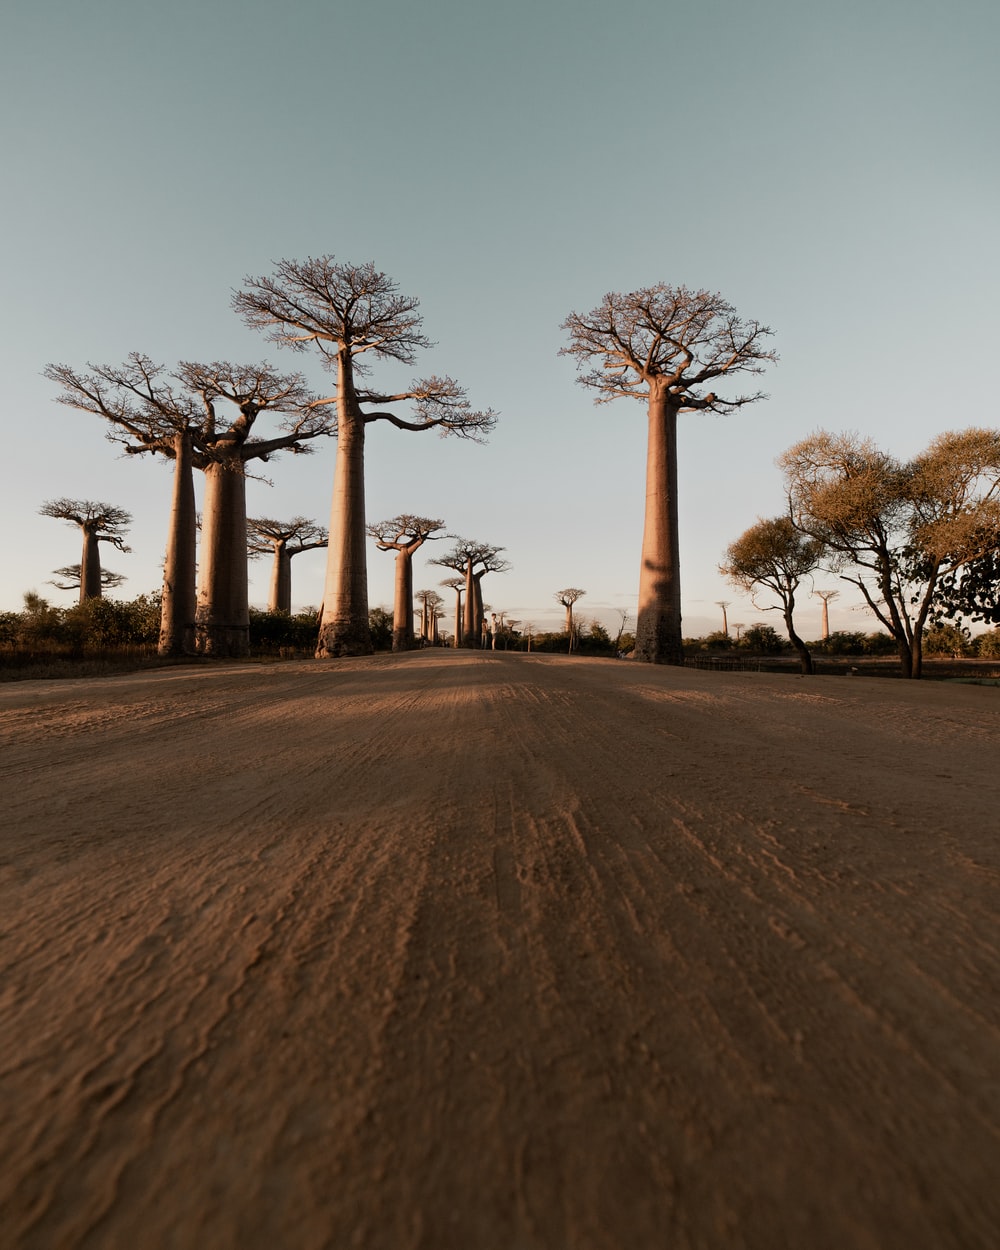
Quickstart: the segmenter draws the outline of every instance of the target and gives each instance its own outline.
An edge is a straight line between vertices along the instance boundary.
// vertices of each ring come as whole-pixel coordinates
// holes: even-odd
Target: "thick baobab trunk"
[[[205,470],[202,546],[196,619],[196,640],[199,653],[215,656],[240,657],[249,655],[249,625],[245,490],[245,478],[240,461],[211,462]]]
[[[80,571],[80,595],[79,600],[81,604],[89,599],[102,597],[101,567],[99,549],[99,537],[94,526],[83,525],[83,541]]]
[[[365,425],[359,406],[350,398],[353,388],[342,361],[339,373],[338,432],[323,609],[316,654],[319,658],[371,654],[373,650],[369,621],[366,546],[364,465]]]
[[[465,599],[462,635],[463,645],[467,648],[475,648],[480,646],[480,630],[476,614],[476,590],[477,584],[473,575],[473,563],[471,559],[467,562],[466,572]]]
[[[473,598],[474,634],[476,641],[476,645],[481,645],[483,638],[484,615],[482,591],[482,579],[485,569],[473,577]]]
[[[274,543],[274,554],[270,586],[268,611],[273,612],[291,613],[291,554],[285,540],[277,539]]]
[[[399,549],[395,563],[394,610],[392,647],[393,652],[412,649],[414,644],[413,625],[412,558],[409,550]]]
[[[171,510],[164,566],[158,653],[162,656],[192,655],[195,651],[195,627],[197,603],[196,584],[196,549],[197,523],[190,436],[186,433],[178,433],[174,446],[175,463]]]
[[[680,665],[684,663],[681,629],[677,469],[677,410],[664,396],[653,393],[649,398],[645,513],[634,658],[639,661]]]
[[[462,646],[463,632],[463,621],[462,614],[463,610],[462,595],[462,590],[457,587],[456,592],[455,629],[454,646],[456,649]]]

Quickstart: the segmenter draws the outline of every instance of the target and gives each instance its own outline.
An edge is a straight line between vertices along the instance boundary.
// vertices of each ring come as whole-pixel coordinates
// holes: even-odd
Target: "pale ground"
[[[0,1244],[43,1250],[242,1250],[357,1246],[391,1250],[715,1250],[993,1250],[1000,1242],[1000,689],[860,678],[704,673],[605,661],[443,652],[350,661],[160,671],[132,677],[0,686],[3,786],[0,1083]]]

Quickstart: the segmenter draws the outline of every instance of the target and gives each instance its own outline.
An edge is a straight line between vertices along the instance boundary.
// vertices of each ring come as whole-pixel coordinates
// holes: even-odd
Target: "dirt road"
[[[887,680],[706,673],[558,657],[437,652],[324,663],[166,670],[135,677],[0,686],[2,796],[0,990],[0,1243],[6,1248],[500,1250],[995,1250],[1000,1232],[1000,690]]]

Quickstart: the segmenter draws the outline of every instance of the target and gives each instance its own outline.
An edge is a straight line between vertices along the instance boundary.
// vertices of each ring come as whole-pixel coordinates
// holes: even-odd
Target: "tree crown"
[[[654,394],[666,397],[677,409],[706,409],[724,414],[765,397],[760,391],[724,399],[707,387],[712,381],[739,373],[761,374],[765,363],[777,361],[777,354],[764,343],[773,331],[756,321],[740,319],[720,294],[661,284],[625,293],[611,292],[588,314],[571,313],[561,327],[569,332],[570,342],[559,354],[574,356],[582,384],[596,390],[598,404],[623,396],[645,399]]]

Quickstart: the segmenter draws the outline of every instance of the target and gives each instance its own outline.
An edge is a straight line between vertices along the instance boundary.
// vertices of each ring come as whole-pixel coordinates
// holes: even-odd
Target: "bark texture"
[[[680,554],[678,532],[677,409],[664,395],[653,392],[649,400],[645,507],[634,658],[640,661],[680,665],[684,663],[681,622]]]

